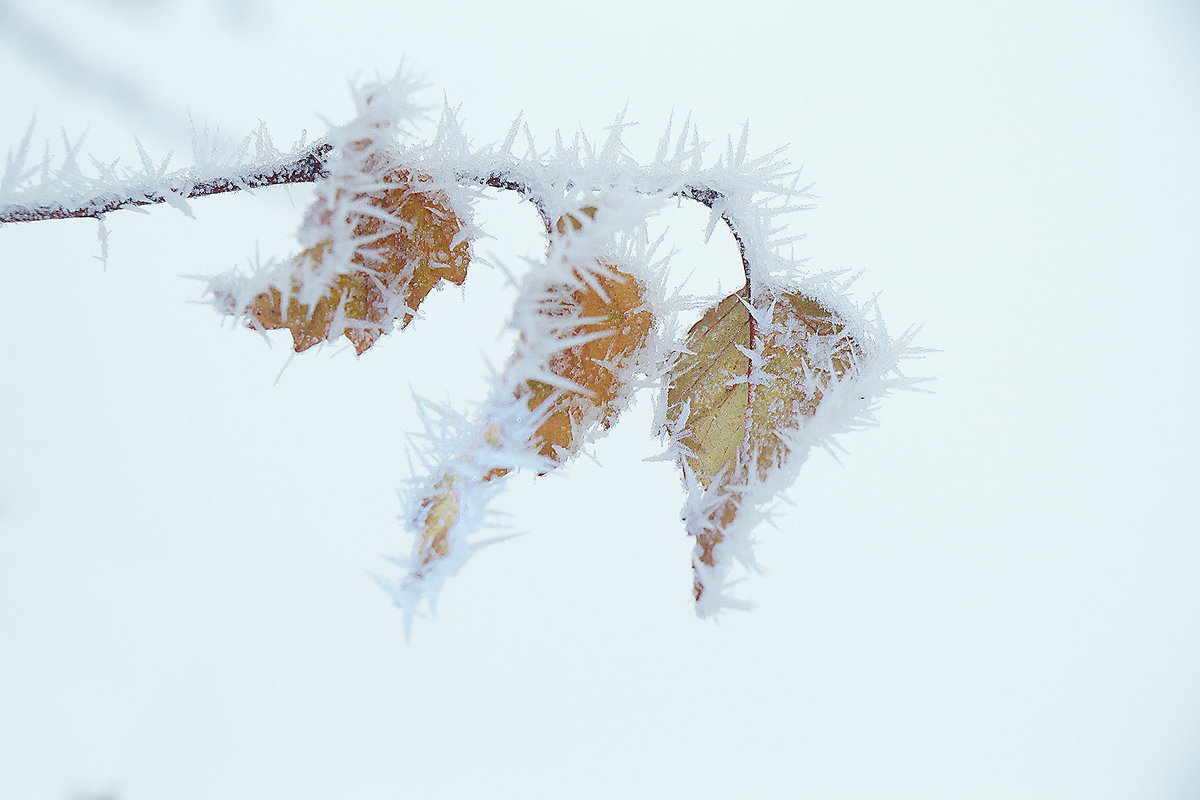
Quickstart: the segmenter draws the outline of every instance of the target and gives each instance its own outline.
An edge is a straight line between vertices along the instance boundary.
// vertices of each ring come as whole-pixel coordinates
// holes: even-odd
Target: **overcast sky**
[[[543,478],[516,477],[498,503],[515,538],[479,554],[450,584],[406,644],[401,616],[368,577],[409,548],[395,491],[421,472],[408,460],[407,434],[421,431],[413,391],[469,411],[506,357],[512,291],[499,270],[478,266],[462,289],[437,293],[419,322],[360,358],[337,346],[290,360],[286,334],[269,340],[231,327],[200,303],[201,276],[292,251],[308,188],[197,200],[192,220],[169,208],[110,215],[107,267],[91,221],[26,224],[0,230],[0,798],[27,800],[200,800],[452,797],[1189,798],[1200,796],[1200,516],[1195,316],[1200,260],[1200,14],[1185,1],[849,3],[523,4],[68,2],[0,5],[0,153],[15,147],[35,114],[38,138],[61,153],[61,128],[101,162],[133,158],[135,133],[150,153],[188,165],[188,117],[238,136],[264,121],[281,145],[350,116],[348,81],[393,73],[401,60],[429,77],[429,103],[457,103],[477,144],[501,139],[519,111],[546,147],[557,129],[599,135],[627,105],[630,149],[647,159],[670,116],[688,113],[718,143],[749,119],[752,150],[789,146],[820,202],[793,221],[811,269],[861,269],[855,297],[878,300],[892,331],[923,325],[917,344],[941,351],[907,367],[934,391],[887,397],[875,428],[845,437],[840,462],[821,452],[810,459],[757,551],[766,571],[741,587],[757,610],[702,622],[691,612],[690,544],[677,517],[684,496],[671,464],[642,460],[659,452],[645,396],[589,457]],[[741,270],[729,241],[702,244],[705,215],[687,209],[662,215],[680,250],[671,279],[696,293],[736,290]],[[480,205],[487,257],[519,272],[540,247],[536,214],[507,197]]]

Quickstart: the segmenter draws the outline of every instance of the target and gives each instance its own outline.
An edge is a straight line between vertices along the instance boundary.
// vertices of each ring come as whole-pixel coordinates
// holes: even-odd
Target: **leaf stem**
[[[714,189],[706,187],[695,187],[690,185],[675,194],[699,202],[712,209],[725,197],[722,193]],[[739,232],[736,224],[726,211],[722,210],[721,218],[729,229],[738,246],[746,281],[745,288],[751,291],[751,270],[749,261],[747,257],[745,243]]]
[[[534,205],[542,219],[547,235],[551,232],[552,222],[540,196],[524,182],[512,179],[509,172],[492,172],[482,176],[475,175],[468,173],[458,173],[456,176],[459,181],[465,183],[475,183],[492,188],[516,192]]]

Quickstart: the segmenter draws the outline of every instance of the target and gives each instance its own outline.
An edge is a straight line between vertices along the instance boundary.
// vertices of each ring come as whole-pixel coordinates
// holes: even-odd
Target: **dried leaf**
[[[390,332],[398,319],[405,328],[423,299],[442,280],[461,286],[470,260],[470,243],[461,235],[464,227],[444,193],[418,190],[430,177],[395,168],[383,173],[381,181],[394,187],[364,195],[369,205],[386,213],[379,215],[354,211],[349,221],[354,241],[361,241],[350,262],[359,268],[336,278],[325,294],[311,306],[297,300],[304,281],[313,278],[330,249],[326,240],[300,253],[294,260],[288,298],[276,287],[255,297],[245,311],[255,327],[266,329],[288,328],[292,333],[295,352],[301,352],[323,341],[332,341],[344,334],[361,355],[383,334]],[[320,200],[310,211],[310,219],[328,226],[333,212]]]
[[[518,390],[518,396],[525,399],[530,410],[544,417],[536,432],[537,452],[558,463],[575,451],[584,433],[596,424],[604,431],[612,425],[618,412],[618,401],[626,391],[627,374],[645,346],[654,322],[653,312],[645,305],[644,287],[632,276],[612,266],[604,265],[593,272],[583,288],[558,287],[540,307],[543,314],[580,319],[579,323],[569,327],[560,334],[563,340],[582,338],[582,343],[560,349],[551,358],[547,366],[551,373],[580,387],[583,391],[563,389],[538,380],[527,381]]]
[[[589,268],[573,270],[574,283],[548,287],[535,302],[536,311],[554,332],[550,346],[561,344],[541,367],[577,390],[539,380],[523,380],[514,391],[516,402],[522,403],[536,423],[531,439],[524,446],[555,466],[570,457],[589,436],[612,425],[628,390],[628,381],[646,345],[656,319],[646,300],[644,284],[619,268],[597,262]],[[459,464],[443,473],[420,503],[413,525],[418,535],[411,578],[419,578],[452,551],[451,529],[458,523],[465,490],[472,485],[481,485],[506,474],[510,469],[498,467],[483,471],[470,455],[463,455]],[[575,215],[563,215],[556,227],[561,236],[583,228]],[[500,428],[493,423],[484,439],[483,450],[500,448]],[[582,212],[591,218],[596,209],[584,208]]]
[[[815,413],[829,384],[852,371],[859,357],[857,344],[848,336],[841,319],[812,299],[798,293],[781,293],[762,302],[762,308],[751,309],[747,288],[712,306],[688,332],[685,352],[668,372],[666,424],[680,450],[681,466],[703,487],[703,513],[688,516],[688,533],[696,538],[693,563],[713,567],[720,559],[717,549],[737,516],[750,487],[767,479],[788,457],[788,437]],[[698,601],[705,589],[698,565],[694,581],[694,596]]]
[[[421,501],[411,525],[418,533],[411,577],[421,579],[430,568],[450,553],[452,544],[451,534],[461,517],[464,486],[472,483],[483,484],[505,475],[511,470],[501,467],[482,471],[475,468],[468,455],[457,470],[448,470],[442,475],[429,493]],[[498,445],[499,429],[492,425],[483,439],[490,448]]]
[[[449,551],[448,534],[457,522],[459,515],[459,493],[461,481],[456,475],[448,474],[440,480],[428,497],[424,499],[421,505],[421,536],[417,548],[419,555],[419,570],[425,568],[437,559],[445,557]]]

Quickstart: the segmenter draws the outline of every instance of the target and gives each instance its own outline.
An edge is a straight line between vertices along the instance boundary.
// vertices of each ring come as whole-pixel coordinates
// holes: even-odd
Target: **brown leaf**
[[[448,199],[441,191],[420,191],[419,187],[431,178],[398,168],[385,171],[380,180],[395,187],[365,195],[369,204],[403,221],[401,225],[366,213],[354,213],[350,221],[354,238],[365,243],[357,247],[351,262],[360,269],[338,276],[325,294],[311,307],[296,300],[303,282],[316,272],[329,250],[328,240],[303,251],[293,261],[292,280],[287,303],[278,287],[255,297],[245,310],[255,327],[266,329],[288,328],[292,333],[296,353],[324,341],[332,341],[344,334],[361,355],[383,334],[390,332],[398,318],[404,328],[412,319],[412,313],[440,281],[462,285],[470,259],[470,244],[461,235],[464,225],[456,215]],[[320,199],[308,214],[318,224],[330,224],[332,212]],[[356,324],[331,329],[340,305],[344,319]]]
[[[552,374],[579,386],[583,391],[564,389],[539,380],[521,382],[514,394],[539,421],[531,444],[535,451],[555,465],[572,456],[590,433],[612,426],[628,388],[626,380],[647,343],[656,319],[646,301],[644,284],[623,270],[597,262],[583,275],[580,269],[573,271],[578,284],[551,286],[537,302],[538,313],[564,320],[555,337],[563,342],[586,337],[586,341],[557,349],[544,366]],[[451,551],[450,530],[458,522],[464,490],[469,483],[484,483],[505,475],[510,470],[500,467],[483,472],[464,456],[464,468],[451,469],[439,477],[431,492],[422,501],[414,523],[418,536],[412,577],[419,578]],[[569,235],[584,225],[575,215],[564,215],[555,227],[560,235]],[[497,448],[501,433],[493,425],[484,437],[485,447]],[[582,213],[591,218],[595,208],[583,208]]]
[[[439,558],[444,558],[449,552],[449,532],[458,521],[459,513],[459,495],[461,480],[457,475],[449,474],[444,476],[435,486],[433,490],[421,503],[421,536],[418,544],[419,562],[418,574]]]
[[[686,351],[669,370],[666,419],[674,441],[682,447],[681,462],[704,489],[706,514],[688,521],[689,534],[696,538],[694,560],[711,568],[718,562],[716,550],[739,512],[749,484],[768,478],[772,471],[782,466],[788,455],[787,435],[799,429],[804,419],[813,416],[828,385],[853,369],[859,355],[856,343],[844,330],[843,321],[816,301],[798,293],[782,293],[762,302],[762,308],[751,315],[747,288],[712,306],[687,334]],[[694,580],[694,596],[698,601],[705,588],[698,574]]]
[[[546,415],[536,432],[538,453],[556,462],[563,460],[576,450],[582,434],[594,425],[606,430],[612,425],[618,412],[617,403],[627,389],[623,378],[645,346],[655,318],[645,303],[644,288],[635,278],[615,267],[605,265],[592,275],[592,280],[582,288],[559,287],[542,307],[543,313],[558,316],[572,316],[585,320],[563,332],[562,339],[592,336],[588,341],[559,350],[551,357],[548,366],[550,372],[583,388],[585,392],[560,389],[541,381],[528,381],[518,388],[518,397],[524,397],[531,412]]]
[[[449,555],[451,548],[450,534],[460,519],[463,487],[471,480],[481,484],[506,475],[510,470],[506,468],[493,468],[481,474],[479,470],[469,469],[449,470],[442,475],[432,489],[421,501],[413,523],[418,533],[418,540],[415,547],[415,558],[410,577],[421,579],[435,563]],[[498,443],[499,431],[490,426],[484,439],[487,445],[494,447]]]
[[[517,397],[525,399],[530,411],[545,417],[535,433],[537,452],[557,464],[575,452],[582,437],[595,426],[607,431],[618,413],[617,402],[626,391],[625,378],[646,344],[655,319],[646,301],[644,284],[619,268],[597,261],[584,276],[579,268],[574,270],[575,285],[551,286],[537,304],[538,312],[553,318],[577,319],[581,322],[559,329],[556,339],[563,341],[586,337],[588,341],[556,350],[546,366],[551,373],[581,387],[584,391],[565,390],[537,380],[527,381],[517,388]],[[576,214],[566,213],[556,221],[555,229],[560,237],[569,237],[578,232],[597,215],[597,207],[584,206]]]

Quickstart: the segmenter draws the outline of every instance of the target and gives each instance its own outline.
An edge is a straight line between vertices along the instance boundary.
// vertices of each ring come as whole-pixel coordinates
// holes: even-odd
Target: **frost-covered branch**
[[[55,177],[46,159],[32,169],[23,169],[32,131],[32,125],[17,153],[9,156],[6,173],[0,184],[0,202],[17,199],[25,201],[0,204],[0,224],[86,218],[99,219],[114,211],[161,204],[182,205],[181,201],[239,191],[292,184],[310,183],[329,177],[328,162],[334,148],[328,141],[319,141],[282,155],[267,146],[269,154],[219,175],[201,175],[198,168],[167,173],[156,168],[139,146],[144,169],[123,178],[115,177],[115,167],[96,164],[100,175],[86,178],[75,164],[79,145],[67,141],[67,159]],[[536,207],[548,232],[552,223],[541,196],[531,183],[513,177],[509,171],[457,172],[459,182],[519,193]],[[699,202],[712,210],[725,198],[723,192],[710,186],[688,184],[670,194]],[[744,241],[728,211],[719,214],[738,244],[748,284],[751,276]],[[43,178],[38,184],[21,188],[35,173]],[[645,193],[658,195],[662,190],[649,189]],[[259,131],[260,143],[266,133]]]
[[[873,423],[873,412],[885,394],[912,386],[898,365],[915,354],[910,334],[890,335],[872,301],[860,306],[840,273],[810,271],[791,251],[797,238],[785,218],[806,207],[810,195],[779,150],[749,156],[746,127],[714,160],[689,119],[674,133],[670,122],[652,159],[639,162],[621,140],[627,124],[620,115],[599,143],[580,133],[541,150],[518,117],[502,144],[476,147],[466,138],[454,109],[446,106],[431,140],[417,139],[417,122],[425,110],[412,99],[419,84],[404,73],[358,91],[356,118],[316,142],[281,154],[262,130],[237,145],[197,136],[193,169],[171,172],[139,150],[141,165],[135,170],[93,162],[91,175],[78,168],[79,143],[68,140],[62,165],[27,165],[28,133],[0,178],[0,222],[93,217],[124,208],[167,202],[187,212],[190,198],[265,186],[316,181],[313,202],[298,228],[298,252],[212,277],[206,290],[216,309],[257,331],[287,329],[297,352],[347,339],[360,355],[424,314],[424,299],[441,286],[467,284],[476,267],[475,243],[488,236],[475,222],[474,207],[488,189],[516,192],[537,207],[545,229],[545,252],[520,279],[511,320],[518,342],[488,398],[472,415],[424,405],[429,447],[419,451],[428,473],[410,485],[407,519],[414,540],[409,556],[395,559],[402,573],[378,578],[409,619],[434,602],[447,579],[492,539],[481,537],[495,522],[487,503],[510,474],[526,469],[545,475],[587,450],[645,388],[657,392],[655,427],[688,495],[681,516],[693,541],[692,592],[700,616],[747,605],[732,592],[741,572],[756,572],[753,537],[812,450],[837,448],[840,436]],[[668,254],[647,224],[661,209],[688,200],[709,208],[706,238],[721,224],[735,236],[746,283],[725,297],[689,298],[667,289]],[[705,312],[684,334],[676,322],[699,307]],[[523,130],[525,150],[513,145]]]
[[[157,177],[151,170],[123,180],[114,180],[100,193],[90,196],[74,191],[75,199],[37,201],[21,204],[8,204],[0,207],[0,224],[78,218],[101,218],[106,214],[118,210],[166,203],[171,204],[202,197],[249,189],[289,184],[312,182],[327,176],[326,166],[328,155],[332,148],[328,143],[317,142],[299,155],[289,154],[286,161],[254,164],[244,171],[201,178],[195,169]],[[9,167],[11,172],[14,159],[10,156]]]

